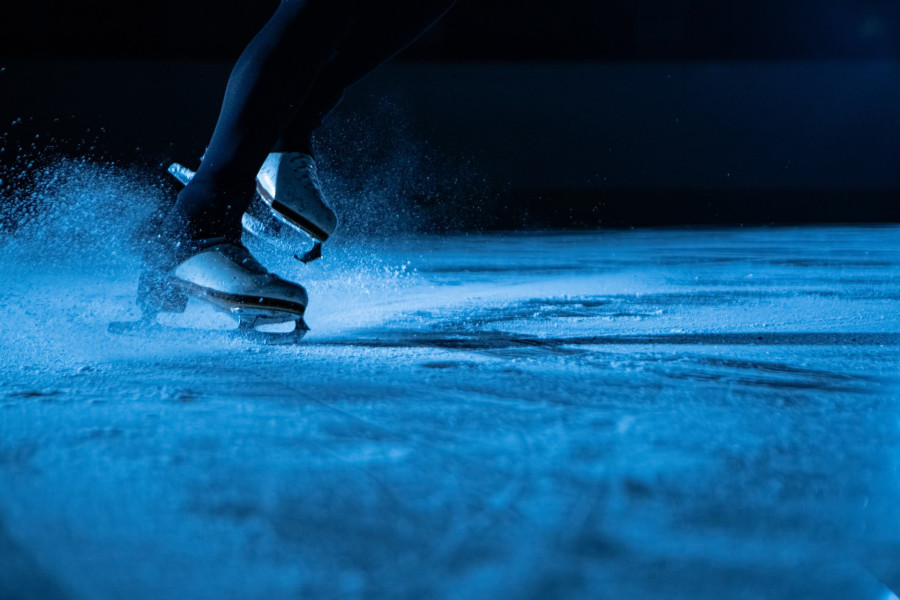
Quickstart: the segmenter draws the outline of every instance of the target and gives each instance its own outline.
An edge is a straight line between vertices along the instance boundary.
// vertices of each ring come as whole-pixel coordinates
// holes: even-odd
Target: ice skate
[[[269,154],[257,176],[257,190],[264,201],[272,207],[274,211],[293,226],[300,229],[318,241],[325,242],[335,230],[337,223],[335,214],[324,198],[317,172],[316,164],[312,156],[302,153],[282,152]]]
[[[321,257],[321,245],[331,236],[337,225],[336,216],[324,197],[313,157],[305,153],[280,152],[269,154],[257,176],[256,184],[259,197],[270,210],[267,215],[253,204],[243,220],[244,229],[256,237],[277,238],[284,236],[284,226],[303,233],[315,240],[312,249],[295,257],[302,262],[307,263]],[[168,171],[185,185],[191,180],[195,172],[175,162]]]
[[[134,322],[118,322],[110,324],[109,329],[111,333],[126,333],[159,327],[157,316],[161,313],[181,313],[185,311],[190,297],[197,298],[234,318],[238,323],[238,333],[249,338],[271,343],[292,343],[300,340],[309,331],[303,319],[308,300],[306,292],[302,286],[286,281],[267,271],[241,243],[221,238],[175,243],[154,240],[146,254],[145,267],[138,286],[138,305],[142,312],[142,319]],[[265,331],[268,325],[292,325],[289,331],[279,332]]]

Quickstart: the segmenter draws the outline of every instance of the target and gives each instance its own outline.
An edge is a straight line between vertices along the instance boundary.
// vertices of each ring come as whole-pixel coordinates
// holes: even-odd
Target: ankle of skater
[[[223,238],[233,241],[239,241],[241,236],[241,221],[255,193],[255,186],[251,178],[249,184],[236,189],[225,189],[210,185],[202,179],[195,178],[182,190],[164,223],[162,233],[171,239],[196,240]]]

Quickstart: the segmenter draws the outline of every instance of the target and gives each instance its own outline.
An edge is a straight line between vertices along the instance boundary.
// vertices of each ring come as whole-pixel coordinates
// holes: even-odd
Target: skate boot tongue
[[[207,240],[203,240],[207,245],[197,250],[199,252],[209,249],[213,249],[223,255],[246,271],[250,273],[261,275],[270,275],[269,271],[260,263],[254,258],[247,248],[240,243],[230,240],[225,239],[216,243],[214,238]]]

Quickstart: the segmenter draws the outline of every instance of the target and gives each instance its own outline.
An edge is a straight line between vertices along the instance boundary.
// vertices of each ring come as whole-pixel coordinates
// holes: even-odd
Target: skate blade
[[[309,330],[303,318],[305,307],[296,303],[272,301],[268,304],[260,304],[258,299],[211,290],[171,277],[166,284],[170,292],[184,297],[184,302],[174,310],[169,310],[164,305],[146,308],[142,317],[134,321],[112,321],[107,328],[109,333],[119,335],[143,335],[167,332],[177,334],[212,336],[221,335],[235,336],[267,344],[290,344],[299,342]],[[202,327],[203,323],[213,327]]]
[[[275,331],[257,328],[254,324],[246,321],[237,321],[237,327],[229,329],[200,329],[183,326],[161,324],[154,319],[148,320],[143,318],[132,321],[115,321],[109,323],[107,329],[108,333],[116,336],[139,337],[171,336],[182,337],[189,340],[196,340],[199,334],[205,337],[214,336],[224,336],[228,338],[235,338],[267,345],[291,345],[299,343],[310,330],[304,320],[300,318],[290,321],[294,324],[289,330],[281,331]]]
[[[172,164],[168,167],[168,172],[178,180],[183,185],[187,185],[195,175],[194,171],[176,162]]]
[[[290,345],[299,343],[310,330],[302,317],[291,320],[293,327],[287,331],[281,331],[259,328],[260,324],[250,321],[240,320],[236,334],[241,337],[257,343],[261,343],[269,345]]]
[[[269,344],[289,344],[299,342],[310,330],[303,318],[305,308],[295,310],[290,307],[276,304],[262,305],[252,298],[218,292],[198,287],[182,281],[177,284],[186,292],[216,310],[227,314],[238,323],[236,333],[242,337]]]
[[[294,254],[294,258],[304,264],[307,264],[322,257],[322,243],[317,241],[311,249],[302,255]]]

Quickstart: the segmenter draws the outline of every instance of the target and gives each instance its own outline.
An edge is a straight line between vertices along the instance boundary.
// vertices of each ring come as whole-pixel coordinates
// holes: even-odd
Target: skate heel
[[[171,313],[183,313],[186,309],[189,298],[188,294],[182,289],[169,277],[160,278],[150,275],[141,277],[138,292],[138,306],[145,315],[155,315],[162,312]]]
[[[189,299],[189,295],[181,289],[171,284],[157,297],[157,305],[160,309],[160,312],[179,313],[185,312]]]

